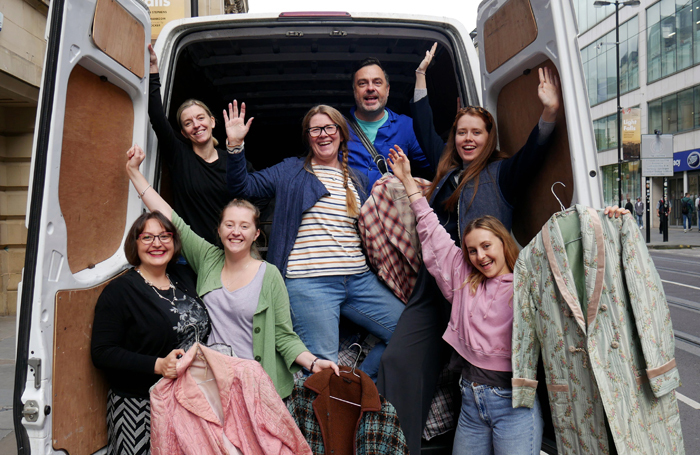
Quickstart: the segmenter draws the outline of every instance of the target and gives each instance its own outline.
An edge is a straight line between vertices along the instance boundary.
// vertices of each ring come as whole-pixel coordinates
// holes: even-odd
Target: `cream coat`
[[[674,390],[681,384],[674,356],[674,337],[668,306],[660,280],[635,221],[631,215],[610,219],[601,212],[582,206],[577,206],[552,217],[537,236],[520,254],[514,273],[513,380],[513,406],[532,406],[535,396],[537,360],[541,348],[546,377],[540,379],[546,381],[559,454],[607,454],[613,441],[618,454],[684,454],[678,406]],[[583,264],[581,276],[574,277],[565,244],[579,233],[562,232],[563,217],[573,217],[579,221]],[[607,417],[614,440],[608,441],[605,424]],[[580,305],[579,292],[585,296],[585,305]],[[577,293],[576,278],[580,285]]]

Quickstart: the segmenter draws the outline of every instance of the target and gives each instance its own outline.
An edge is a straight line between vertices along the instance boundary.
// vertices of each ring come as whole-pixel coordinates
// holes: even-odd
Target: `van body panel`
[[[133,143],[144,143],[146,139],[148,77],[139,77],[149,65],[145,48],[150,39],[150,21],[148,8],[138,0],[115,0],[111,14],[116,23],[130,23],[128,27],[116,27],[108,32],[112,43],[129,43],[130,48],[118,49],[107,47],[107,54],[92,41],[97,1],[55,0],[51,4],[47,28],[48,43],[36,122],[27,213],[28,236],[24,270],[19,298],[16,369],[13,413],[19,453],[52,453],[60,447],[74,453],[92,453],[104,445],[100,433],[105,425],[104,414],[97,420],[86,415],[96,406],[104,408],[106,399],[100,384],[94,381],[89,347],[96,295],[80,301],[76,308],[61,311],[59,302],[68,290],[81,291],[102,285],[127,267],[122,247],[126,228],[141,213],[142,207],[125,176],[125,151]],[[30,401],[37,412],[23,416],[24,405]],[[78,394],[96,392],[91,400],[76,400]],[[139,53],[133,56],[134,36],[139,39]],[[72,314],[80,307],[80,315]],[[60,371],[71,373],[61,376]]]
[[[573,7],[569,1],[555,2],[544,0],[531,0],[529,6],[536,21],[536,38],[532,40],[532,33],[515,32],[516,45],[504,46],[489,43],[491,39],[501,40],[503,35],[522,27],[523,17],[511,13],[527,7],[527,0],[486,0],[479,5],[477,23],[477,41],[483,50],[494,50],[502,55],[493,57],[480,51],[479,57],[482,76],[484,106],[494,115],[498,126],[501,149],[512,156],[524,142],[531,129],[537,124],[542,108],[536,93],[539,66],[546,65],[553,69],[560,79],[562,92],[562,104],[555,129],[540,171],[531,177],[532,182],[514,206],[513,233],[520,244],[525,245],[536,235],[550,216],[562,208],[552,192],[552,186],[556,181],[565,184],[554,186],[554,191],[565,207],[575,203],[601,208],[602,196],[597,161],[595,141],[578,43],[578,32]],[[516,54],[511,51],[521,49]]]

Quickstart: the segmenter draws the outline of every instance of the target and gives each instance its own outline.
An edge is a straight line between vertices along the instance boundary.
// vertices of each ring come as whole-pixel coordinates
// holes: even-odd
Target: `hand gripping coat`
[[[514,320],[512,344],[513,388],[513,406],[532,406],[535,395],[537,361],[541,348],[546,377],[540,379],[546,381],[559,454],[609,454],[613,443],[618,454],[683,454],[684,450],[678,406],[674,389],[681,384],[674,356],[674,338],[668,306],[660,280],[632,215],[610,219],[601,212],[578,205],[550,218],[542,230],[520,254],[514,270]],[[611,442],[604,426],[607,418],[612,435]]]

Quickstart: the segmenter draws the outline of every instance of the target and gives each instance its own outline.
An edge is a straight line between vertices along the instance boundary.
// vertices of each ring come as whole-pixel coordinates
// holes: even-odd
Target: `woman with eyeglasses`
[[[344,118],[335,108],[320,104],[309,110],[302,121],[302,140],[309,150],[305,158],[288,158],[272,167],[250,174],[246,171],[244,150],[229,153],[227,183],[232,196],[253,198],[277,197],[267,259],[278,267],[284,276],[289,296],[294,328],[311,352],[322,358],[337,362],[339,337],[339,319],[343,316],[364,328],[381,340],[370,352],[360,368],[375,379],[381,355],[390,339],[404,306],[368,267],[357,228],[358,215],[366,197],[367,177],[348,167],[348,128]],[[227,123],[244,125],[244,109],[239,113],[235,101],[225,118]],[[237,141],[242,144],[244,130]]]
[[[255,241],[259,235],[260,210],[247,200],[234,199],[225,206],[220,215],[217,232],[222,247],[212,244],[194,232],[158,193],[149,184],[138,168],[146,156],[137,144],[127,152],[127,174],[149,210],[162,212],[174,225],[182,240],[182,254],[197,275],[197,291],[206,305],[211,318],[212,331],[209,343],[222,343],[231,347],[235,357],[258,361],[271,379],[280,397],[285,398],[291,394],[294,385],[293,374],[302,367],[313,373],[329,368],[338,373],[337,364],[312,355],[292,329],[288,297],[282,277],[275,266],[259,259],[256,250]],[[229,137],[239,129],[247,131],[250,124],[239,123],[227,126]]]
[[[108,453],[117,455],[148,454],[150,449],[150,410],[149,389],[160,377],[175,378],[177,356],[183,354],[197,340],[207,340],[210,329],[208,312],[196,292],[194,280],[186,267],[172,264],[179,254],[182,243],[175,226],[159,212],[150,212],[138,217],[127,234],[124,246],[126,259],[133,267],[109,283],[99,296],[95,309],[91,346],[91,354],[94,365],[105,372],[109,385],[107,414],[108,432]]]
[[[471,220],[487,215],[496,217],[510,232],[514,199],[540,163],[545,151],[544,145],[553,131],[560,103],[559,82],[549,68],[540,68],[537,92],[543,108],[539,123],[533,130],[525,146],[511,158],[507,158],[496,148],[498,140],[494,118],[486,109],[474,105],[458,110],[446,144],[434,130],[432,112],[427,95],[426,72],[437,48],[436,42],[417,68],[414,98],[411,106],[415,132],[425,154],[441,154],[436,175],[425,196],[440,222],[457,246],[461,245],[460,233]],[[425,267],[422,267],[412,294],[397,329],[392,344],[383,357],[378,382],[379,391],[396,407],[411,453],[420,451],[422,434],[440,373],[450,356],[450,350],[442,340],[450,315],[450,307]],[[457,357],[452,357],[461,362],[453,369],[460,369],[463,376],[481,384],[491,384],[501,387],[510,387],[509,374],[495,375],[463,362]]]

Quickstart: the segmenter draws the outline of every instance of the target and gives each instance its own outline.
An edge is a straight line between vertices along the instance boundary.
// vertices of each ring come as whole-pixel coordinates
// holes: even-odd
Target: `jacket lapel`
[[[587,305],[587,312],[588,330],[591,331],[599,310],[603,286],[605,271],[605,246],[601,220],[597,211],[589,207],[576,206],[580,211],[581,228],[584,251],[584,263],[586,274],[586,287],[588,300]]]

